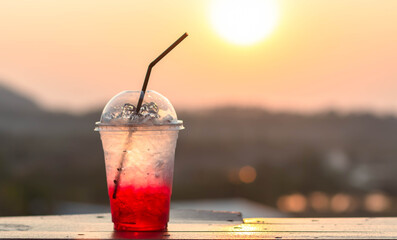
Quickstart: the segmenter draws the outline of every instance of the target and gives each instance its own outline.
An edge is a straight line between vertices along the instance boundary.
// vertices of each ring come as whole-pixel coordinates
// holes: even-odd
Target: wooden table
[[[243,219],[239,212],[223,212],[188,210],[172,210],[168,230],[164,232],[114,232],[110,214],[95,214],[73,215],[17,217],[0,217],[0,239],[115,239],[119,238],[146,239],[150,238],[169,239],[397,239],[397,218],[259,218]]]

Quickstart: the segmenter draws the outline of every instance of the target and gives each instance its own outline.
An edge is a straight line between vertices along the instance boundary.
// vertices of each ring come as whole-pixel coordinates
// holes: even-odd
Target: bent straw
[[[137,105],[136,112],[137,113],[139,113],[144,97],[148,83],[151,72],[151,69],[165,56],[182,41],[189,35],[186,33],[185,33],[179,38],[169,47],[160,55],[153,61],[149,64],[145,78],[142,88],[139,100]]]
[[[151,71],[154,66],[165,56],[173,49],[182,41],[189,35],[185,33],[180,37],[170,46],[161,54],[153,61],[149,64],[145,78],[140,95],[140,97],[137,105],[136,112],[138,114],[141,108],[148,83]],[[120,180],[121,171],[122,171],[124,163],[126,152],[127,151],[123,151],[122,158],[118,170],[117,168],[117,173],[116,177],[114,181],[115,186],[112,198],[116,199],[117,192]],[[128,144],[131,136],[133,132],[129,132],[126,144]]]

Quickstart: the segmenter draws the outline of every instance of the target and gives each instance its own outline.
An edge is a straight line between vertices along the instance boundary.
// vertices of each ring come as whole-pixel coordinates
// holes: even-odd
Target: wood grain
[[[182,210],[172,210],[168,231],[162,232],[114,232],[110,214],[96,214],[49,216],[7,217],[0,218],[0,239],[121,239],[125,238],[134,239],[239,239],[397,239],[397,218],[254,218],[242,220],[240,212],[225,212]]]

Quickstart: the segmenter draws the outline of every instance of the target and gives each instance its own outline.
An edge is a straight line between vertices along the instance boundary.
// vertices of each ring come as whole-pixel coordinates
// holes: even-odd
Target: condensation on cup
[[[179,130],[183,129],[183,122],[177,119],[177,115],[171,103],[162,95],[154,91],[147,91],[140,112],[136,114],[136,107],[141,91],[124,91],[112,98],[104,108],[100,121],[96,123],[95,130],[100,132],[104,152],[106,169],[107,183],[113,221],[115,230],[120,231],[153,231],[166,229],[169,218],[169,210],[172,187],[175,149]]]

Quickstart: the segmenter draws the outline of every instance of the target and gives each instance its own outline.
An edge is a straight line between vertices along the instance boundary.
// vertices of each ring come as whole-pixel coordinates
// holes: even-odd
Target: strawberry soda
[[[95,130],[100,132],[104,152],[108,191],[114,228],[118,231],[160,231],[166,229],[169,218],[170,200],[172,189],[175,149],[179,130],[183,129],[182,121],[178,120],[176,113],[171,103],[162,95],[154,91],[147,91],[140,111],[137,114],[135,105],[138,101],[141,91],[124,91],[112,98],[104,108],[100,122],[97,122]]]

